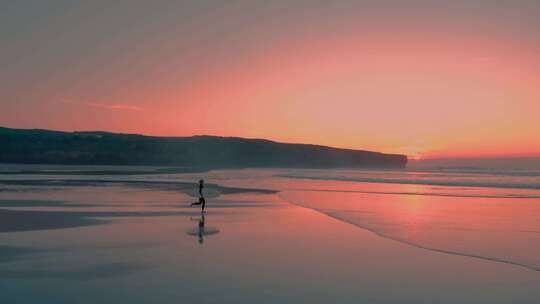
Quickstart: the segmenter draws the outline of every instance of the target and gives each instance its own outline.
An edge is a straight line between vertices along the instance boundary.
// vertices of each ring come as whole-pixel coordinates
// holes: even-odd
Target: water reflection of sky
[[[394,185],[337,181],[276,178],[274,170],[240,170],[228,171],[209,172],[207,181],[228,186],[291,189],[278,194],[244,193],[221,195],[209,199],[203,222],[199,208],[190,208],[193,197],[182,191],[121,185],[55,186],[0,185],[0,210],[48,212],[43,214],[100,221],[94,224],[4,233],[0,233],[0,291],[7,302],[37,302],[53,298],[58,303],[128,302],[132,303],[165,302],[228,302],[330,302],[338,300],[342,303],[369,302],[376,298],[379,302],[421,302],[454,303],[458,302],[533,303],[540,297],[537,287],[540,283],[538,272],[506,263],[421,249],[417,245],[504,259],[532,265],[538,262],[538,232],[539,205],[536,199],[439,196],[442,192],[500,195],[499,189],[453,188],[416,185]],[[200,174],[181,175],[137,176],[141,179],[198,181]],[[387,238],[409,241],[409,246]],[[439,195],[416,195],[431,191]],[[368,191],[387,192],[394,194],[375,194]]]

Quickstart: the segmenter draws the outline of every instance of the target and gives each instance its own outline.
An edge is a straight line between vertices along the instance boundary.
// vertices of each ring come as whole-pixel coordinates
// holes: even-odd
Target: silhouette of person
[[[200,196],[198,202],[195,202],[190,205],[191,206],[197,205],[201,205],[201,212],[204,212],[205,205],[206,201],[205,203],[205,198],[202,196]]]
[[[202,198],[203,196],[202,191],[204,187],[204,181],[202,178],[199,182],[199,194]]]
[[[204,197],[202,191],[204,187],[204,181],[202,178],[199,182],[199,194],[200,196],[198,202],[192,203],[191,206],[196,205],[201,205],[201,212],[204,212],[205,204],[206,202]]]

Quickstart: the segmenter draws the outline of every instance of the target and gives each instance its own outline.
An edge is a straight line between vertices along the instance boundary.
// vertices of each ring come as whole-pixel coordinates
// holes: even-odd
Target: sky
[[[0,126],[16,128],[42,128],[60,130],[103,130],[115,132],[170,136],[211,135],[248,137],[404,154],[414,158],[463,157],[540,156],[540,1],[501,0],[451,1],[402,0],[206,1],[141,1],[137,0],[101,1],[20,1],[3,2],[0,17]]]

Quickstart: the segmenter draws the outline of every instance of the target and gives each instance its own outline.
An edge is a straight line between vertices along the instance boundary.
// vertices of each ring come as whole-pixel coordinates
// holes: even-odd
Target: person
[[[198,202],[192,203],[191,206],[197,205],[201,205],[202,210],[200,211],[203,212],[204,212],[205,204],[206,202],[202,191],[204,187],[204,181],[205,180],[201,179],[199,181],[199,194],[200,196]]]
[[[191,206],[197,205],[201,205],[202,210],[200,211],[204,212],[205,205],[206,201],[205,203],[205,198],[202,196],[200,196],[198,202],[195,202],[190,205]]]
[[[202,179],[200,179],[199,184],[199,193],[200,197],[203,197],[202,191],[204,187],[204,180]]]

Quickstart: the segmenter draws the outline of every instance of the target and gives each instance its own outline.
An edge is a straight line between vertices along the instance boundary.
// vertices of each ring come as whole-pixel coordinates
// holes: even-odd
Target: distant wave
[[[540,183],[526,183],[504,182],[481,181],[437,180],[428,180],[396,178],[357,177],[347,176],[328,176],[302,175],[280,174],[275,177],[301,179],[324,180],[349,181],[355,182],[376,183],[401,184],[432,185],[437,186],[470,187],[502,188],[513,189],[540,189]]]
[[[409,195],[432,196],[454,197],[475,198],[513,198],[536,199],[540,198],[540,195],[528,194],[472,194],[450,193],[424,192],[413,192],[391,191],[372,191],[350,190],[321,189],[288,189],[294,191],[301,191],[324,192],[332,192],[355,193],[375,194],[398,195]]]
[[[508,170],[490,169],[484,168],[478,168],[444,167],[440,167],[438,168],[410,168],[406,169],[406,172],[424,172],[435,173],[466,174],[489,175],[505,176],[528,177],[540,177],[540,171],[522,170],[518,169]]]

